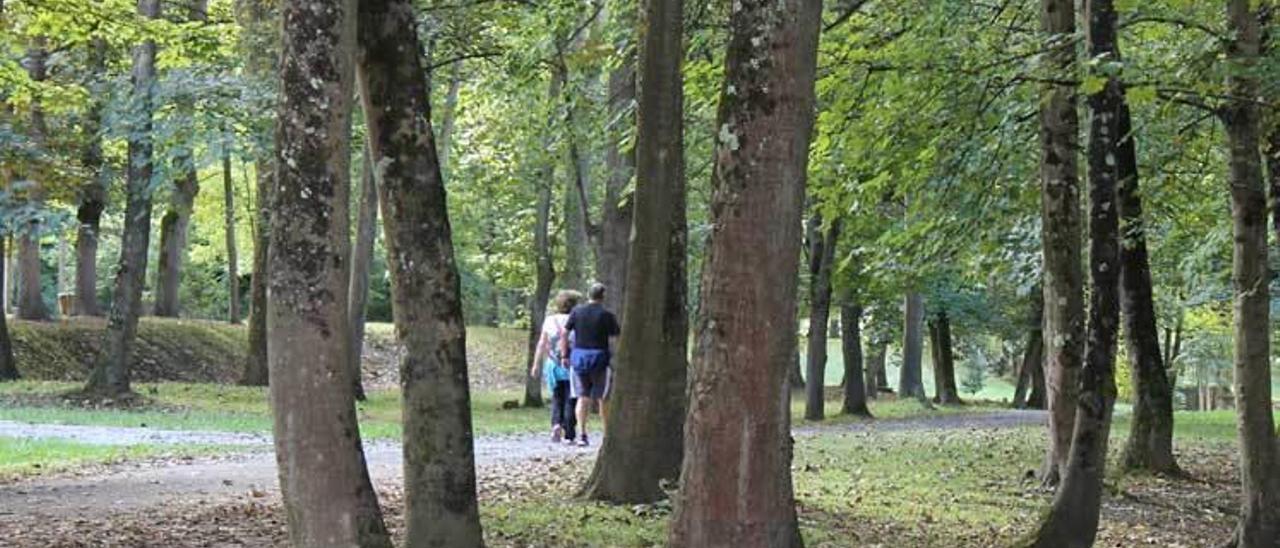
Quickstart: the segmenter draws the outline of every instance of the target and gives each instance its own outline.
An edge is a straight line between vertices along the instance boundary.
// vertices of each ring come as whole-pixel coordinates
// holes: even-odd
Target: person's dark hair
[[[589,290],[589,296],[592,301],[602,301],[605,297],[606,288],[603,284],[597,283],[593,283]]]
[[[573,290],[563,290],[558,292],[553,302],[553,309],[558,313],[567,314],[582,301],[582,294]]]

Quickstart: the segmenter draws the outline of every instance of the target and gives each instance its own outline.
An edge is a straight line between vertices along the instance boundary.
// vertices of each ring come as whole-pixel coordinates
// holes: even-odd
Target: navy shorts
[[[606,399],[609,394],[612,372],[609,363],[609,356],[607,351],[595,350],[573,349],[571,353],[570,384],[572,397],[577,398]]]

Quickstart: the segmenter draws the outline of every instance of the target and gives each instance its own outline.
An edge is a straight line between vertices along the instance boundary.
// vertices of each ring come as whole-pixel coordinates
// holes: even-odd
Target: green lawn
[[[0,481],[7,481],[26,476],[54,472],[91,464],[100,464],[134,459],[194,456],[221,452],[228,449],[211,446],[176,446],[146,445],[116,446],[97,445],[50,439],[19,439],[0,436]]]
[[[957,362],[957,383],[963,399],[997,401],[1012,400],[1014,387],[1008,380],[988,375],[984,378],[983,388],[976,393],[966,392],[961,382],[965,373],[964,363]],[[838,386],[844,375],[844,364],[840,339],[829,339],[828,344],[828,358],[824,373],[825,386]],[[934,377],[931,360],[926,351],[922,364],[923,383],[928,394],[934,394]],[[897,389],[897,381],[899,374],[900,357],[891,356],[886,365],[886,371],[891,388]],[[807,363],[806,342],[802,341],[800,346],[801,356],[801,370],[807,375],[805,368]]]

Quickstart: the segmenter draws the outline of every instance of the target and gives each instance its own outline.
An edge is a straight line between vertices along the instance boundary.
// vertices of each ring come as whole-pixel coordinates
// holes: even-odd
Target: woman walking
[[[567,356],[561,356],[561,338],[567,336],[565,328],[570,312],[583,300],[580,292],[569,290],[561,290],[552,302],[552,314],[547,315],[542,326],[533,366],[530,372],[531,376],[542,376],[552,396],[551,412],[552,432],[552,442],[572,443],[576,436],[576,419],[575,414],[576,398],[572,398]]]

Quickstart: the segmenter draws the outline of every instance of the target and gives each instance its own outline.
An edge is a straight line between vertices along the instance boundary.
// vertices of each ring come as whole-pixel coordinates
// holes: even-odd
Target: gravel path
[[[28,424],[0,421],[0,436],[52,438],[113,445],[148,444],[208,444],[246,447],[247,453],[228,456],[129,463],[57,476],[36,478],[0,485],[0,522],[16,518],[103,518],[116,512],[152,508],[171,502],[212,502],[243,498],[278,497],[276,465],[267,435],[154,430],[145,428]],[[1044,424],[1048,417],[1044,412],[1014,411],[992,412],[801,427],[794,432],[801,437],[831,432],[994,429]],[[478,468],[519,461],[543,459],[566,459],[575,455],[594,453],[597,447],[579,448],[550,443],[543,434],[477,438],[475,448]],[[371,475],[377,484],[398,483],[402,475],[400,445],[393,442],[374,442],[366,445],[366,456]]]

